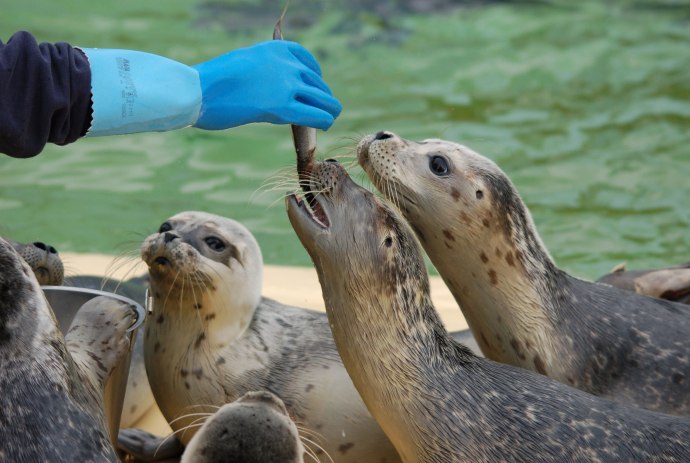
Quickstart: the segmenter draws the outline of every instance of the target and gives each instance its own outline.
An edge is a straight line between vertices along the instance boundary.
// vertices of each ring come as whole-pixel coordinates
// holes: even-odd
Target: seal
[[[290,418],[284,403],[276,396],[268,392],[256,392],[252,391],[245,394],[234,402],[224,405],[207,419],[186,448],[180,463],[222,463],[230,461],[249,463],[303,463],[305,450],[300,439],[297,426]]]
[[[26,244],[7,239],[19,254],[29,265],[35,274],[40,285],[62,285],[64,277],[64,268],[63,263],[57,251],[53,246],[40,242],[35,242]]]
[[[655,269],[633,270],[626,270],[624,265],[617,266],[609,273],[595,280],[599,283],[603,283],[649,296],[678,302],[690,305],[690,261],[676,266]]]
[[[31,269],[7,241],[0,238],[0,391],[0,454],[2,461],[46,461],[57,462],[88,461],[118,461],[109,439],[103,408],[103,397],[105,382],[130,345],[125,332],[131,325],[134,314],[125,303],[108,298],[95,298],[80,308],[64,339],[55,318]]]
[[[137,335],[132,350],[125,395],[120,423],[121,428],[128,428],[133,426],[156,405],[154,397],[149,385],[144,362],[143,335]],[[137,277],[124,281],[92,275],[79,275],[65,278],[64,285],[72,287],[96,289],[113,293],[132,299],[144,307],[146,306],[145,296],[148,283],[147,278]]]
[[[396,203],[417,234],[424,248],[458,303],[483,352],[489,359],[533,370],[588,392],[648,409],[686,416],[690,415],[690,309],[686,305],[650,298],[620,289],[575,278],[558,268],[539,237],[530,214],[512,183],[495,163],[464,146],[444,140],[432,139],[417,143],[403,139],[390,132],[380,132],[362,139],[357,148],[359,162],[377,188]]]
[[[421,249],[411,229],[393,208],[353,182],[342,167],[333,161],[316,165],[310,183],[311,201],[292,194],[286,199],[289,220],[317,269],[335,341],[344,363],[364,402],[396,447],[404,462],[585,461],[686,461],[690,456],[690,420],[631,407],[592,395],[533,372],[478,357],[449,337],[430,300],[429,283]]]
[[[190,413],[213,412],[213,408],[233,401],[250,391],[269,391],[282,399],[291,416],[308,431],[321,436],[323,449],[337,462],[374,461],[400,461],[395,450],[368,412],[340,360],[324,313],[290,306],[262,297],[262,258],[258,244],[249,231],[236,221],[208,213],[191,211],[179,213],[164,222],[157,232],[146,238],[141,248],[142,259],[148,264],[153,313],[146,319],[144,337],[145,364],[151,388],[159,408],[175,432],[188,427],[194,420]],[[197,429],[193,427],[177,435],[186,446]],[[312,448],[322,461],[330,461],[318,448]],[[121,446],[127,448],[127,443],[120,441]]]

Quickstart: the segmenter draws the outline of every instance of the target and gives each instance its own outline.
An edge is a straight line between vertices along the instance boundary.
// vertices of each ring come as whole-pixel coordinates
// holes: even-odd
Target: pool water
[[[338,2],[311,0],[291,3],[284,36],[302,43],[318,57],[327,81],[345,109],[331,130],[319,133],[319,156],[336,157],[351,166],[355,147],[362,134],[389,129],[408,139],[443,138],[462,143],[496,161],[511,178],[530,208],[540,234],[559,266],[577,275],[593,279],[624,260],[637,269],[690,260],[690,1],[474,2],[430,1]],[[182,210],[204,210],[240,220],[258,237],[267,264],[312,265],[287,221],[282,195],[295,187],[293,153],[289,127],[258,124],[221,132],[187,129],[174,132],[84,139],[65,147],[49,146],[37,157],[26,161],[0,156],[0,233],[20,241],[43,240],[64,251],[129,254],[168,217]],[[272,1],[195,2],[178,0],[105,2],[26,0],[3,0],[0,6],[0,39],[6,41],[15,30],[30,30],[42,41],[64,41],[83,46],[139,49],[164,55],[192,65],[234,48],[269,39],[284,3]],[[361,170],[353,166],[351,172],[359,182],[372,189]]]

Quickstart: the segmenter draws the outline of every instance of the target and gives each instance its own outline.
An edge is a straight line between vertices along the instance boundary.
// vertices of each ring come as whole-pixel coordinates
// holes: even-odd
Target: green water
[[[359,136],[386,128],[412,139],[436,137],[459,141],[493,159],[508,173],[530,207],[541,236],[560,266],[575,274],[595,278],[623,260],[638,268],[690,260],[690,2],[600,2],[514,3],[446,9],[429,13],[411,12],[406,2],[343,2],[291,0],[286,37],[303,43],[318,57],[327,81],[345,108],[331,131],[319,134],[320,155],[350,159]],[[289,224],[281,198],[288,186],[272,189],[264,186],[295,167],[288,127],[257,125],[215,133],[194,130],[82,140],[67,147],[49,146],[39,157],[26,161],[0,156],[0,233],[22,241],[45,240],[64,251],[119,253],[131,251],[167,217],[181,210],[204,210],[236,218],[248,226],[259,239],[267,264],[311,265]],[[0,0],[0,37],[6,41],[14,30],[29,29],[42,41],[66,41],[81,46],[135,48],[161,54],[192,64],[233,48],[270,38],[273,22],[282,9],[282,2],[234,1],[203,3],[182,0],[105,2],[28,0]],[[356,167],[354,177],[370,186]]]

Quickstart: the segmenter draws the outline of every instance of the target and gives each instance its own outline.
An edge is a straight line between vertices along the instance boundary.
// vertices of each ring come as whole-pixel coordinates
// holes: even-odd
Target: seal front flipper
[[[142,462],[147,462],[178,461],[184,451],[184,447],[176,436],[160,437],[140,429],[135,428],[121,429],[118,438],[118,448],[135,461]]]

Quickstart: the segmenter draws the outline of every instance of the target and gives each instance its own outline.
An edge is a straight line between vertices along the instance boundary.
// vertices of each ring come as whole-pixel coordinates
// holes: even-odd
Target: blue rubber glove
[[[277,124],[294,124],[327,130],[343,108],[322,79],[320,67],[312,55],[303,47],[295,42],[283,41],[266,41],[250,47],[236,50],[193,67],[200,73],[202,93],[201,113],[195,127],[214,130],[255,122],[267,122]]]
[[[324,129],[329,128],[342,109],[321,78],[319,66],[306,49],[294,42],[280,41],[269,41],[246,48],[239,49],[193,67],[156,55],[137,51],[110,49],[82,49],[89,59],[92,77],[92,125],[86,136],[110,135],[150,131],[166,131],[193,125],[202,129],[215,130],[228,128],[254,122],[289,123]]]

